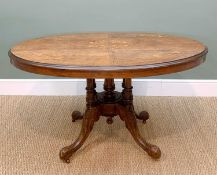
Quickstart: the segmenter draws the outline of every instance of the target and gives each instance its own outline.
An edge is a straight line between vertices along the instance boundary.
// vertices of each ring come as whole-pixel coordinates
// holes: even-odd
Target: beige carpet
[[[105,123],[105,118],[101,118],[95,125],[93,131],[82,148],[72,157],[70,164],[63,163],[58,157],[59,151],[62,147],[70,144],[71,140],[76,138],[80,130],[81,122],[71,123],[70,115],[73,109],[77,109],[83,111],[85,106],[84,97],[36,97],[14,96],[0,96],[0,173],[12,175],[17,174],[33,174],[62,175],[66,174],[81,175],[103,175],[110,174],[114,175],[131,174],[139,175],[164,174],[162,175],[178,174],[182,175],[189,174],[195,174],[212,175],[217,174],[217,98],[162,97],[135,97],[134,103],[137,112],[144,109],[150,112],[151,117],[145,126],[139,121],[139,127],[143,136],[151,143],[158,145],[162,151],[162,156],[160,160],[154,161],[136,144],[120,119],[117,116],[112,126]]]

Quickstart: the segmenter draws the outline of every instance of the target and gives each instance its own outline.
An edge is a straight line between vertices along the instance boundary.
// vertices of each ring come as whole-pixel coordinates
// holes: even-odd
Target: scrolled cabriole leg
[[[146,141],[141,135],[138,128],[136,118],[142,119],[143,121],[147,119],[148,117],[148,113],[146,112],[139,113],[141,114],[137,116],[134,110],[133,103],[132,84],[131,79],[127,78],[123,80],[123,84],[122,85],[124,89],[123,90],[122,95],[123,101],[121,105],[120,103],[117,107],[120,118],[125,122],[126,127],[129,131],[138,145],[145,151],[149,154],[148,155],[155,159],[156,159],[160,158],[161,154],[161,152],[159,148],[155,145],[153,145],[147,142]]]
[[[95,121],[98,119],[99,115],[99,110],[97,106],[96,105],[96,99],[95,84],[95,80],[93,79],[87,79],[87,86],[86,91],[87,89],[86,104],[86,109],[82,123],[82,127],[80,133],[78,137],[72,144],[61,149],[59,155],[62,160],[68,163],[70,162],[70,158],[72,155],[74,153],[82,146],[89,135],[93,127]]]
[[[97,107],[93,107],[95,108],[87,109],[84,115],[84,118],[82,122],[82,127],[79,135],[77,139],[72,144],[61,149],[60,153],[59,155],[61,159],[67,163],[71,162],[70,161],[70,158],[72,155],[74,153],[82,146],[89,135],[93,127],[95,120],[95,118],[98,114]]]
[[[136,120],[136,116],[131,112],[127,110],[124,106],[120,105],[118,105],[119,114],[120,116],[125,122],[126,127],[129,131],[138,145],[145,151],[149,154],[148,155],[155,159],[156,159],[160,158],[161,154],[161,152],[159,148],[155,145],[153,145],[147,142],[146,141],[141,135],[138,128]]]

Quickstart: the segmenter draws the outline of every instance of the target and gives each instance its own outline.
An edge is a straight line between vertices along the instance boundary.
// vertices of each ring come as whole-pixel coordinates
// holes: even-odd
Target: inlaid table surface
[[[87,78],[87,87],[86,110],[84,115],[77,111],[72,112],[72,121],[79,119],[83,119],[82,128],[80,134],[75,142],[68,146],[63,148],[60,152],[60,158],[65,161],[69,162],[71,155],[81,147],[91,131],[95,122],[102,116],[107,117],[107,123],[111,124],[113,122],[112,118],[117,115],[124,121],[127,128],[139,146],[153,158],[160,158],[161,152],[158,147],[147,142],[142,137],[138,129],[136,119],[140,119],[145,123],[149,116],[148,112],[143,111],[138,115],[134,112],[131,78],[151,76],[171,73],[186,70],[194,67],[204,62],[208,50],[206,46],[196,40],[184,37],[153,33],[81,33],[79,34],[69,34],[43,37],[25,41],[18,44],[10,49],[9,54],[12,64],[18,68],[26,71],[41,74],[66,77],[83,78]],[[104,87],[104,91],[99,93],[95,90],[96,87],[95,78],[105,78]],[[123,88],[122,92],[115,92],[114,78],[123,78]]]
[[[197,41],[183,37],[179,37],[159,34],[145,33],[85,33],[81,34],[71,34],[55,36],[51,36],[25,41],[12,48],[10,54],[12,58],[12,62],[18,67],[25,70],[37,73],[59,76],[93,78],[118,78],[141,77],[175,72],[194,67],[204,61],[204,57],[207,52],[207,49],[204,45]]]

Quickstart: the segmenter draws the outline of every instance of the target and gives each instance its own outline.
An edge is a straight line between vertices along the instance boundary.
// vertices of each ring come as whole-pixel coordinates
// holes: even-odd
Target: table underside
[[[123,90],[120,92],[114,91],[115,89],[114,79],[105,79],[104,84],[104,91],[99,93],[95,90],[96,86],[95,79],[87,79],[86,94],[86,109],[83,115],[78,111],[74,111],[72,114],[72,121],[74,122],[79,119],[82,119],[82,127],[80,133],[78,137],[72,144],[61,149],[59,155],[62,160],[68,163],[70,162],[70,157],[82,146],[89,135],[93,127],[95,122],[99,120],[100,116],[104,116],[107,117],[107,123],[112,125],[114,116],[119,116],[121,120],[125,122],[125,125],[133,137],[137,144],[153,158],[156,159],[160,158],[161,152],[158,147],[147,142],[141,135],[138,128],[136,119],[141,119],[144,124],[149,117],[148,112],[142,111],[138,116],[136,113],[133,105],[132,82],[130,78],[124,78],[122,84]]]

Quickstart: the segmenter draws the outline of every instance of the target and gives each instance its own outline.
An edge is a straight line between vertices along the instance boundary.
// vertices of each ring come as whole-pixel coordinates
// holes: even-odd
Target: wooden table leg
[[[124,89],[122,93],[122,97],[123,105],[118,105],[118,107],[117,107],[120,118],[124,121],[127,128],[133,137],[134,139],[141,148],[148,153],[151,157],[156,159],[160,158],[161,154],[161,153],[160,149],[156,146],[146,142],[142,137],[137,126],[136,117],[135,112],[133,106],[133,99],[132,88],[133,88],[131,84],[132,84],[131,79],[127,78],[129,79],[124,79],[123,84]]]
[[[137,125],[136,116],[131,112],[127,110],[124,106],[120,105],[118,105],[119,114],[122,120],[125,121],[126,128],[127,128],[133,137],[136,142],[142,149],[148,153],[148,155],[155,159],[156,159],[160,158],[161,154],[161,152],[159,148],[155,145],[153,145],[145,141],[145,139],[143,139],[140,133]]]
[[[76,152],[83,144],[89,135],[93,127],[95,121],[97,121],[99,117],[99,112],[97,107],[96,106],[96,101],[95,84],[94,86],[95,80],[93,79],[87,79],[87,89],[86,87],[87,92],[86,101],[87,101],[86,108],[87,108],[84,115],[81,131],[78,137],[75,141],[75,142],[70,145],[63,148],[61,150],[59,155],[61,159],[68,163],[70,162],[70,158],[74,152]]]
[[[81,147],[89,135],[93,127],[95,120],[96,117],[98,112],[96,107],[89,109],[85,112],[83,120],[82,125],[81,131],[78,137],[75,141],[75,142],[70,145],[65,147],[61,149],[60,154],[60,158],[66,162],[69,163],[70,161],[70,159],[69,159],[72,155],[74,153]]]

